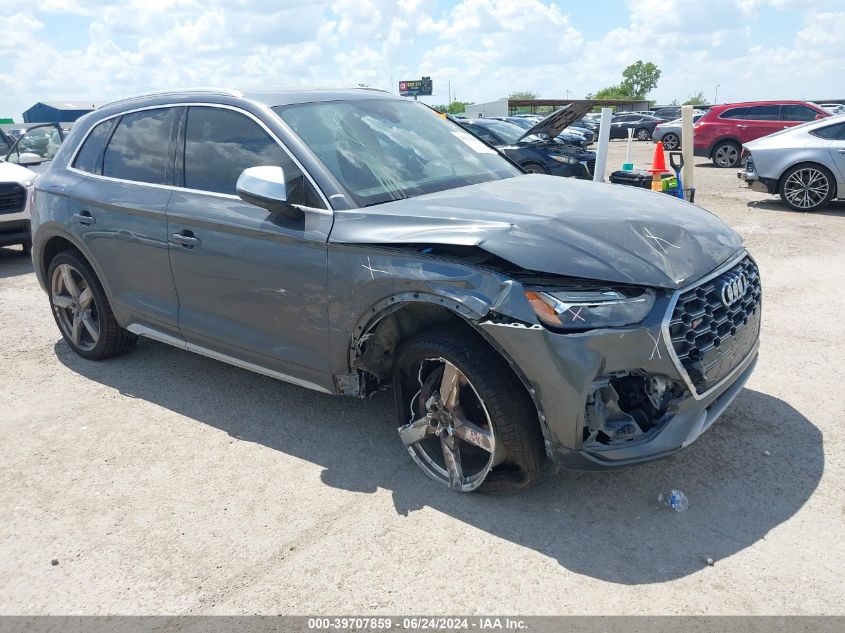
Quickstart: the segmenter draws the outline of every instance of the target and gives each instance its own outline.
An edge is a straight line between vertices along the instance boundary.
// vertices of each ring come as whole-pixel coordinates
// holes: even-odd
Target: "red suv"
[[[711,158],[717,167],[735,167],[740,164],[741,150],[743,144],[792,126],[831,115],[815,104],[802,101],[758,101],[751,102],[715,105],[694,125],[694,155]]]

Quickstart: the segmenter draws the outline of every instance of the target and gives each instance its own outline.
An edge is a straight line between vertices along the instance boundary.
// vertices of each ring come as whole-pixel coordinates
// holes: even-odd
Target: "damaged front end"
[[[685,390],[681,383],[662,376],[623,372],[595,380],[592,384],[592,392],[587,399],[583,432],[583,444],[585,449],[599,449],[624,442],[644,440],[657,433],[672,417]]]

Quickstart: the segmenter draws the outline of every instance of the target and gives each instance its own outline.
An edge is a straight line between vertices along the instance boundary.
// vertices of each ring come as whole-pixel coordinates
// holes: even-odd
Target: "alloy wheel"
[[[51,281],[51,302],[61,329],[66,338],[80,350],[89,351],[96,347],[100,337],[100,323],[92,290],[82,275],[70,264],[61,264],[55,268]]]
[[[442,358],[426,358],[419,365],[417,373],[419,389],[410,402],[410,421],[398,429],[400,437],[412,458],[429,477],[456,491],[469,492],[479,487],[496,464],[496,440],[492,422],[484,404],[470,381],[454,364]]]
[[[715,162],[721,167],[731,167],[737,164],[739,157],[739,150],[733,145],[727,144],[719,147],[714,154]]]
[[[665,135],[662,140],[663,144],[665,150],[672,151],[678,148],[680,144],[678,137],[674,134],[669,133]]]
[[[641,141],[645,141],[649,140],[649,134],[648,130],[644,129],[640,129],[637,133],[637,138]]]
[[[795,171],[786,178],[783,190],[788,202],[797,208],[809,210],[821,205],[827,198],[830,188],[830,184],[825,174],[816,168],[806,167]]]

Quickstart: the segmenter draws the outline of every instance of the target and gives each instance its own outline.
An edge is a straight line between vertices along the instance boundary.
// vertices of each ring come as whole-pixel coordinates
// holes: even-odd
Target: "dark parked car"
[[[15,140],[12,136],[7,134],[0,128],[0,156],[5,156],[9,151],[13,145]]]
[[[556,138],[558,140],[571,145],[585,149],[594,141],[594,135],[592,131],[585,128],[576,127],[574,123],[562,131]],[[533,128],[539,121],[524,117],[489,117],[489,118],[506,122],[511,123],[525,130]]]
[[[610,139],[628,139],[628,129],[634,130],[633,134],[634,138],[640,141],[645,141],[650,140],[656,126],[666,120],[647,115],[639,114],[621,114],[613,117],[610,128]]]
[[[761,307],[759,273],[737,234],[711,213],[673,197],[629,187],[526,174],[452,121],[419,103],[371,90],[244,93],[194,90],[139,97],[106,105],[79,120],[47,171],[35,181],[33,262],[66,345],[86,359],[99,360],[127,352],[141,335],[324,393],[363,397],[390,386],[395,393],[397,434],[412,459],[431,478],[455,491],[520,488],[537,479],[547,455],[565,464],[604,468],[638,463],[680,451],[714,423],[741,389],[756,363]],[[348,422],[325,419],[325,434]],[[251,394],[244,394],[241,405],[248,419]]]
[[[681,117],[681,106],[671,106],[669,107],[659,108],[650,112],[652,116],[666,120],[673,120]]]
[[[532,130],[527,131],[513,124],[490,119],[476,119],[459,122],[463,127],[500,151],[511,160],[528,172],[586,179],[591,179],[596,159],[595,153],[556,140],[556,135],[550,137],[544,134],[527,134]]]

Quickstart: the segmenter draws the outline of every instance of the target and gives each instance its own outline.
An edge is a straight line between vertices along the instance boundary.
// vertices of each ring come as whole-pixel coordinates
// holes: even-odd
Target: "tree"
[[[521,91],[515,91],[509,94],[509,99],[520,100],[532,100],[538,98],[538,94],[534,92],[526,90]]]
[[[623,99],[625,100],[634,98],[633,97],[628,88],[621,84],[601,89],[594,94],[589,94],[585,97],[588,99]]]
[[[473,104],[475,102],[466,102],[455,100],[450,105],[441,104],[432,106],[433,109],[439,112],[453,114],[464,113],[467,105]]]
[[[658,81],[661,75],[660,69],[652,62],[645,62],[639,60],[625,68],[623,72],[623,80],[621,86],[626,88],[634,99],[642,99],[652,90],[657,87]]]
[[[709,105],[709,103],[701,91],[697,93],[689,96],[687,100],[682,105],[691,105],[695,106],[702,105]]]

